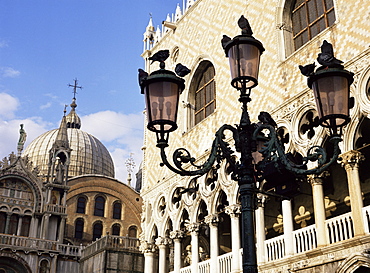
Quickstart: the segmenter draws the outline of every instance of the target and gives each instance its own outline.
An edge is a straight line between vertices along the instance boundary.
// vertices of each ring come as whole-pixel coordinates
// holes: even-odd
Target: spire
[[[66,107],[65,105],[64,114],[61,123],[59,127],[56,139],[53,145],[53,148],[57,149],[57,148],[61,149],[59,148],[69,149],[69,144],[67,132],[67,123],[65,113],[66,115]]]
[[[157,28],[156,33],[155,42],[159,42],[161,38],[161,31],[158,25]]]
[[[155,29],[153,25],[152,15],[150,12],[150,19],[148,24],[146,28],[146,30],[144,34],[144,41],[143,39],[144,45],[144,52],[145,50],[149,50],[153,47],[155,34]]]
[[[181,18],[182,14],[181,9],[179,4],[177,4],[177,6],[175,14],[175,22],[179,20]]]
[[[147,32],[151,32],[154,31],[153,21],[152,19],[152,15],[150,12],[150,17],[149,22],[146,29]]]

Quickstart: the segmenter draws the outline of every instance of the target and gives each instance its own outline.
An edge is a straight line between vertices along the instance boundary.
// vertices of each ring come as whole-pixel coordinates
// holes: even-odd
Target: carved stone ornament
[[[233,204],[233,205],[228,206],[225,208],[225,212],[232,217],[236,217],[240,215],[241,211],[241,205],[237,204]]]
[[[147,241],[142,241],[140,247],[140,251],[142,251],[144,253],[153,253],[155,252],[157,247],[156,246],[156,245],[152,243],[148,243]]]
[[[351,150],[341,155],[341,165],[346,169],[350,168],[352,169],[356,167],[358,168],[358,165],[360,162],[365,160],[365,158],[361,153],[361,152],[355,150]]]
[[[218,225],[219,219],[218,215],[217,214],[213,214],[211,215],[207,215],[205,218],[205,223],[211,226],[211,225],[216,226]]]
[[[171,239],[165,237],[161,237],[161,236],[157,238],[156,237],[155,244],[158,246],[163,246],[170,245],[171,243]]]
[[[200,227],[200,224],[198,223],[192,223],[188,225],[187,228],[189,232],[198,232]]]
[[[182,239],[184,237],[185,233],[185,232],[181,230],[177,230],[175,231],[171,231],[170,234],[170,238],[174,240],[175,239]]]

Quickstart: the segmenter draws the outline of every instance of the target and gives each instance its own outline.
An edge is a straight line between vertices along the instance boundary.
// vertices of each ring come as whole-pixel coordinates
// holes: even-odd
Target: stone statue
[[[24,147],[24,144],[26,140],[27,136],[26,132],[23,128],[23,124],[20,124],[20,132],[19,130],[20,135],[17,148],[18,151],[18,155],[20,155]]]

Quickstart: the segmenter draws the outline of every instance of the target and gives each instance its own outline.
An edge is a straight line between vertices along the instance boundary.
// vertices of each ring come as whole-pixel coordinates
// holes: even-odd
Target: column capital
[[[182,239],[184,237],[185,233],[184,231],[180,230],[174,230],[176,231],[171,231],[170,234],[170,238],[174,240],[178,239]]]
[[[148,243],[147,241],[142,241],[140,245],[140,250],[144,253],[154,253],[156,250],[156,245],[152,243]]]
[[[155,239],[155,243],[158,247],[170,245],[171,243],[171,239],[164,237],[159,236],[159,237]]]
[[[219,219],[218,214],[214,214],[210,215],[207,215],[205,218],[205,223],[209,225],[210,226],[217,226],[219,221]]]
[[[198,223],[192,223],[187,226],[188,231],[192,233],[194,232],[198,232],[200,227],[200,224]]]
[[[229,215],[231,216],[229,217],[238,217],[240,215],[241,211],[241,205],[239,204],[232,204],[234,205],[230,205],[226,207],[225,208],[225,212]]]
[[[342,166],[346,169],[351,169],[358,168],[358,166],[360,162],[365,160],[365,157],[363,156],[361,152],[355,150],[351,150],[347,152],[340,155],[341,160],[340,161]]]
[[[318,185],[322,185],[323,183],[324,178],[331,176],[329,175],[331,174],[327,171],[325,171],[320,174],[316,174],[308,175],[308,180],[312,187],[313,186]]]

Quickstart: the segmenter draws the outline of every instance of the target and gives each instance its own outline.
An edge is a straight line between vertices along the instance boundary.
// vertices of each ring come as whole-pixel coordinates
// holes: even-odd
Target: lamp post
[[[260,57],[264,50],[262,43],[254,38],[247,19],[242,16],[237,23],[242,30],[242,34],[231,39],[225,35],[221,42],[226,54],[229,59],[232,78],[231,85],[240,92],[239,100],[242,104],[242,111],[239,125],[233,126],[224,123],[216,132],[209,158],[199,165],[186,148],[179,148],[174,151],[172,164],[168,161],[165,149],[168,145],[168,139],[169,133],[177,128],[176,121],[178,100],[181,92],[184,88],[184,80],[177,76],[172,72],[165,69],[164,62],[168,55],[168,51],[160,51],[153,56],[151,60],[159,60],[161,69],[153,72],[149,75],[139,69],[139,80],[142,92],[145,93],[148,122],[147,128],[157,134],[157,146],[160,150],[162,162],[160,166],[166,166],[175,173],[185,176],[197,176],[205,174],[224,160],[228,162],[232,179],[238,182],[241,206],[242,224],[243,273],[258,272],[256,258],[254,213],[257,201],[257,193],[262,192],[257,187],[256,182],[262,183],[267,178],[268,168],[272,165],[279,170],[288,171],[295,175],[305,176],[311,174],[320,174],[336,161],[340,153],[339,144],[342,132],[341,128],[349,122],[348,104],[349,100],[349,87],[353,80],[353,74],[343,69],[340,61],[334,58],[331,44],[324,41],[318,61],[322,66],[315,71],[315,65],[300,66],[301,72],[308,77],[308,86],[314,90],[321,125],[330,129],[329,140],[334,146],[333,158],[328,159],[323,148],[318,146],[311,147],[304,158],[302,164],[292,162],[283,147],[276,131],[276,124],[267,112],[261,112],[258,117],[259,123],[251,123],[247,106],[251,100],[250,95],[252,89],[258,85],[258,70]],[[234,150],[225,140],[225,131],[231,131],[235,144]],[[317,167],[313,169],[307,169],[307,165],[310,161],[317,162]],[[252,159],[255,152],[260,152],[259,160]],[[177,75],[183,76],[181,70],[176,68]],[[189,170],[184,165],[193,165],[193,170]],[[240,156],[237,160],[234,152],[238,152]],[[156,54],[165,58],[158,58]]]

